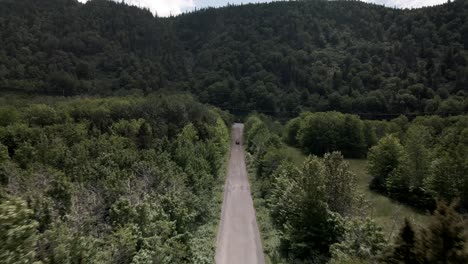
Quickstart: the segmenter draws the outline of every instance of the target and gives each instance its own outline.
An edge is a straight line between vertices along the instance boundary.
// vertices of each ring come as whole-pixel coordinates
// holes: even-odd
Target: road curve
[[[215,259],[217,264],[265,264],[260,236],[256,220],[256,216],[250,191],[250,187],[247,175],[244,153],[242,145],[235,144],[236,140],[242,143],[243,124],[235,123],[232,128],[231,149],[228,172],[225,187],[220,226],[218,231],[216,251],[216,255]]]

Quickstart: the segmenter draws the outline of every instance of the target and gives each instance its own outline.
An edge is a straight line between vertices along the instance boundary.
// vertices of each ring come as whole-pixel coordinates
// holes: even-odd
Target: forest
[[[466,220],[468,178],[466,174],[468,167],[467,116],[459,116],[444,118],[437,116],[419,117],[411,121],[401,117],[390,121],[365,121],[356,116],[351,116],[334,112],[305,113],[300,117],[292,120],[284,126],[276,120],[264,115],[250,115],[246,122],[246,141],[253,190],[260,218],[266,253],[272,263],[462,263],[468,262],[468,224]],[[429,222],[416,226],[409,218],[398,224],[400,231],[390,238],[373,216],[366,198],[357,187],[357,179],[343,153],[349,153],[351,143],[357,143],[355,150],[368,149],[368,170],[373,179],[368,187],[394,199],[407,204],[418,210],[430,212]],[[288,141],[291,137],[291,130],[296,131],[300,149],[309,154],[299,164],[287,150]],[[302,133],[301,129],[315,131],[316,127],[328,127],[330,133],[324,133],[322,138]],[[356,124],[347,128],[350,135],[361,135],[345,138],[336,145],[334,139],[346,127],[346,123]],[[370,146],[366,146],[367,137],[363,135],[364,122],[370,127],[375,141]],[[329,142],[329,148],[313,150],[307,147],[315,143]],[[374,133],[377,127],[382,133]],[[304,145],[301,141],[312,142]]]
[[[468,38],[468,2],[457,0],[438,6],[409,10],[396,9],[354,1],[298,1],[211,8],[167,18],[155,17],[150,11],[107,0],[93,0],[83,4],[73,0],[1,0],[0,5],[0,84],[1,90],[42,95],[60,95],[97,94],[101,95],[147,93],[163,89],[190,91],[202,101],[244,116],[254,109],[272,115],[293,117],[304,111],[339,111],[377,119],[397,117],[401,114],[411,115],[426,114],[456,115],[466,113],[468,105],[466,99],[468,80],[467,56]]]
[[[306,154],[321,155],[335,151],[340,151],[346,158],[360,158],[367,157],[369,161],[369,172],[374,178],[371,184],[370,188],[388,195],[397,200],[410,204],[419,209],[434,209],[436,199],[450,201],[456,197],[460,198],[460,205],[464,211],[468,211],[468,179],[467,175],[468,167],[467,159],[468,155],[468,119],[466,115],[443,118],[439,116],[420,116],[410,121],[404,115],[389,121],[361,120],[358,116],[333,112],[321,112],[313,113],[307,112],[298,117],[291,120],[285,125],[284,138],[288,144],[301,148]]]
[[[454,0],[441,5],[416,9],[398,9],[356,1],[299,0],[209,8],[170,17],[159,17],[148,10],[128,5],[123,1],[91,0],[84,4],[74,0],[0,0],[0,263],[71,264],[95,263],[141,264],[164,263],[213,263],[231,141],[229,129],[234,122],[243,122],[245,127],[239,150],[245,150],[248,175],[252,188],[240,188],[252,196],[267,263],[318,263],[341,264],[381,263],[401,264],[468,263],[468,1]],[[400,205],[428,221],[407,218],[385,227],[373,212],[370,197],[383,198],[389,206]],[[358,175],[352,168],[357,160],[363,175]]]
[[[224,173],[221,169],[228,146],[229,133],[226,124],[229,120],[229,115],[201,104],[188,95],[156,95],[148,98],[138,97],[79,98],[56,100],[46,99],[33,101],[14,100],[9,103],[2,100],[0,111],[0,216],[0,256],[3,263],[182,263],[202,262],[214,255],[212,241],[216,235],[209,225],[219,214],[213,190]]]

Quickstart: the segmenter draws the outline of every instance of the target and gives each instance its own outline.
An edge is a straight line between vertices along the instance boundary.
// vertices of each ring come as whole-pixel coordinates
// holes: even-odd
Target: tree
[[[28,263],[33,263],[35,256],[35,248],[37,240],[37,223],[32,218],[32,212],[23,200],[13,197],[0,197],[0,231],[0,239],[3,243],[0,243],[0,257],[5,264]]]
[[[324,164],[316,157],[310,157],[305,160],[299,173],[295,177],[289,178],[287,173],[279,174],[279,178],[276,179],[275,192],[273,200],[287,207],[279,209],[285,222],[282,229],[282,247],[290,257],[301,259],[320,259],[329,257],[329,246],[337,241],[342,232],[341,218],[336,214],[329,210],[326,201]],[[289,186],[282,190],[276,189],[279,187],[285,187]],[[282,196],[278,192],[283,192]]]
[[[120,227],[115,231],[113,232],[112,236],[111,245],[113,246],[112,259],[112,263],[130,263],[135,255],[137,250],[138,236],[138,231],[136,225],[129,225],[124,227]]]
[[[285,133],[284,137],[286,142],[287,143],[292,146],[297,146],[298,144],[297,136],[300,125],[301,119],[299,118],[296,118],[289,120],[285,128]]]
[[[258,161],[257,170],[257,176],[256,180],[259,181],[260,190],[262,197],[266,197],[271,188],[271,184],[274,172],[282,163],[290,161],[290,159],[285,155],[283,151],[279,148],[272,147],[268,149],[263,157]]]
[[[396,240],[392,250],[382,259],[386,263],[450,263],[448,264],[465,263],[468,261],[468,237],[466,232],[468,225],[465,219],[455,211],[456,202],[449,205],[443,202],[439,202],[428,226],[417,232],[415,230],[409,221],[405,219],[405,222]]]
[[[7,161],[8,160],[9,160],[8,148],[6,146],[1,143],[0,144],[0,165]]]
[[[374,177],[372,181],[371,187],[380,190],[384,190],[387,178],[395,171],[401,163],[401,159],[404,154],[404,149],[400,142],[396,137],[392,135],[388,135],[380,140],[377,145],[371,148],[368,154],[368,173]]]
[[[363,132],[363,122],[357,116],[349,115],[344,116],[344,121],[342,137],[344,140],[340,147],[340,149],[345,157],[350,157],[361,158],[365,156],[366,144]]]
[[[326,153],[323,160],[324,165],[325,183],[325,188],[327,199],[327,203],[331,211],[338,213],[343,216],[349,215],[354,211],[353,202],[356,197],[355,191],[356,189],[356,176],[350,171],[348,162],[346,162],[340,152]]]
[[[447,98],[455,98],[464,85],[463,73],[467,56],[462,50],[467,44],[467,27],[464,16],[467,6],[459,1],[438,7],[407,11],[395,17],[394,10],[350,1],[337,1],[330,3],[303,1],[244,7],[230,6],[210,12],[193,12],[166,20],[152,15],[148,10],[136,8],[120,3],[80,3],[68,1],[38,2],[23,0],[18,5],[11,5],[9,0],[1,4],[2,32],[0,44],[0,82],[5,91],[38,94],[51,94],[65,96],[91,94],[108,95],[112,93],[144,93],[161,89],[190,91],[205,102],[232,110],[237,114],[245,114],[245,109],[256,109],[278,116],[301,109],[346,111],[367,113],[376,118],[378,113],[393,114],[434,108],[434,103],[407,91],[407,87],[422,84],[432,90],[447,87]],[[459,101],[448,100],[440,110],[462,109]],[[42,21],[51,27],[25,27],[29,20]],[[262,14],[262,19],[257,16],[246,16],[239,10],[244,8],[253,14]],[[303,16],[317,11],[321,16]],[[206,45],[192,46],[198,41],[203,41]],[[386,96],[375,96],[374,92],[383,92]],[[96,15],[88,17],[91,8]],[[288,16],[279,17],[287,9]],[[68,28],[73,28],[73,34],[68,34]],[[160,128],[151,123],[155,131]],[[28,36],[27,41],[19,36]]]
[[[58,172],[52,172],[54,178],[52,181],[50,188],[46,193],[54,200],[55,206],[61,217],[65,216],[69,211],[71,207],[71,195],[72,190],[71,184],[67,178],[62,174]]]
[[[35,104],[28,107],[25,112],[25,118],[28,122],[29,124],[33,125],[44,126],[51,125],[59,121],[59,116],[53,108],[47,105],[43,104]]]
[[[395,242],[391,253],[383,257],[383,261],[386,263],[399,264],[416,263],[414,264],[421,263],[420,255],[419,257],[420,252],[418,250],[420,245],[418,244],[419,242],[416,232],[408,219],[405,219],[404,224]]]
[[[468,239],[467,235],[468,225],[467,221],[460,215],[456,212],[455,208],[456,202],[449,205],[443,203],[439,203],[432,219],[427,228],[422,231],[422,240],[421,253],[425,263],[450,263],[448,264],[464,263],[468,263]]]
[[[16,122],[20,119],[20,115],[19,113],[14,107],[10,106],[2,106],[4,107],[0,107],[0,126],[7,126]]]
[[[367,262],[365,263],[374,262],[385,248],[387,242],[384,237],[384,234],[381,227],[376,224],[372,219],[368,218],[360,219],[362,218],[351,218],[345,222],[345,229],[343,237],[341,238],[339,242],[332,245],[330,250],[332,254],[331,263],[347,263],[353,259],[358,259]]]
[[[429,177],[426,178],[424,186],[434,197],[440,200],[444,200],[450,202],[457,198],[460,198],[460,204],[464,211],[468,206],[468,177],[465,176],[468,169],[468,164],[467,160],[468,154],[468,141],[466,140],[468,133],[468,129],[466,129],[466,118],[460,118],[456,123],[444,128],[442,132],[438,137],[438,143],[435,148],[435,159],[431,162]]]
[[[290,207],[291,200],[292,188],[296,188],[296,186],[291,184],[292,181],[294,181],[300,177],[300,170],[290,162],[284,162],[276,169],[272,177],[273,181],[272,183],[271,194],[268,199],[268,203],[273,222],[275,223],[278,228],[283,228],[289,217],[290,210],[284,210]]]
[[[323,112],[311,113],[307,112],[298,117],[300,123],[297,128],[296,119],[289,122],[286,129],[297,129],[296,136],[297,143],[304,152],[316,155],[322,155],[328,152],[335,151],[341,151],[347,157],[353,157],[357,158],[365,156],[366,144],[363,131],[363,122],[358,116],[339,113],[337,112]],[[292,137],[291,131],[287,131],[288,137]],[[293,127],[287,127],[294,125]]]
[[[147,149],[151,146],[153,138],[153,132],[151,126],[145,122],[144,122],[139,128],[137,136],[138,146],[143,149]]]
[[[411,125],[405,134],[404,146],[407,157],[407,166],[403,171],[408,175],[410,183],[409,184],[411,189],[417,189],[422,188],[425,180],[429,173],[430,161],[430,155],[428,147],[428,143],[432,141],[427,127],[420,126],[416,125]]]

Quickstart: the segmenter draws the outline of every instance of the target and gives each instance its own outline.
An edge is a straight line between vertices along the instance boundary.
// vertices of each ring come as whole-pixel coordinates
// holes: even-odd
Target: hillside
[[[246,5],[204,10],[169,18],[155,18],[149,11],[105,0],[93,0],[84,5],[75,0],[1,0],[0,5],[0,85],[1,91],[56,95],[97,94],[126,94],[140,91],[144,93],[163,89],[191,91],[202,101],[239,113],[255,110],[278,115],[293,115],[302,110],[320,111],[331,110],[354,113],[371,118],[424,113],[459,114],[468,111],[467,92],[468,2],[459,0],[439,6],[412,10],[401,10],[353,1],[301,1]]]

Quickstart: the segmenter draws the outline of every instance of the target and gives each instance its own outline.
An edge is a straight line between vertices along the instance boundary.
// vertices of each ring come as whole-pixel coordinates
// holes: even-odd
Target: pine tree
[[[433,219],[427,228],[422,232],[422,244],[421,253],[424,254],[424,263],[444,263],[451,264],[468,263],[468,239],[467,235],[468,225],[466,220],[459,214],[455,210],[455,203],[448,205],[441,202],[438,205],[433,217]]]
[[[418,256],[417,245],[417,238],[416,233],[412,225],[408,219],[405,219],[404,225],[401,230],[398,237],[396,239],[395,245],[391,253],[385,257],[384,256],[383,262],[387,263],[398,264],[415,264],[420,263]]]
[[[152,143],[152,139],[153,135],[151,126],[147,123],[146,122],[141,125],[137,135],[138,145],[141,149],[149,149]]]

